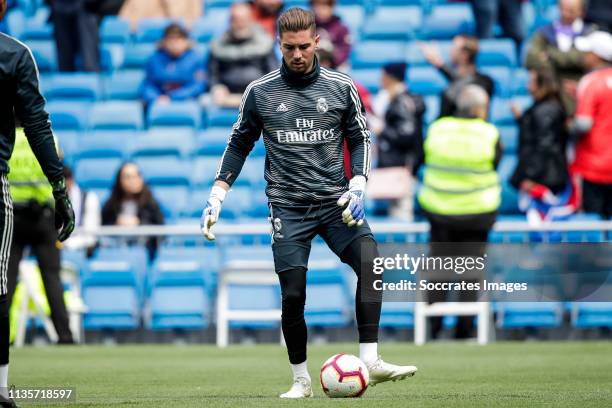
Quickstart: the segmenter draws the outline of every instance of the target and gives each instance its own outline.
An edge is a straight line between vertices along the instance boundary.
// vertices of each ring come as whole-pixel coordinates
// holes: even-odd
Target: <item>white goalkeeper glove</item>
[[[212,226],[218,221],[221,210],[221,207],[227,191],[221,187],[217,186],[213,186],[208,200],[202,214],[200,222],[201,231],[206,239],[210,240],[214,240],[215,236],[211,231]]]
[[[366,180],[364,176],[355,176],[350,180],[349,187],[349,191],[345,192],[340,198],[337,203],[339,206],[344,208],[342,215],[343,222],[345,223],[350,227],[355,225],[360,226],[364,223],[365,213],[365,192]]]

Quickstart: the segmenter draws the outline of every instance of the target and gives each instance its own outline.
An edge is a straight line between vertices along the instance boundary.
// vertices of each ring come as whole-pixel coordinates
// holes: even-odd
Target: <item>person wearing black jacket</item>
[[[450,51],[451,65],[445,63],[436,45],[421,44],[421,49],[428,62],[438,69],[441,74],[450,82],[448,87],[442,92],[439,117],[453,116],[456,112],[456,105],[458,96],[464,87],[471,84],[477,85],[483,88],[487,93],[490,100],[495,92],[493,80],[487,75],[477,71],[476,60],[479,49],[478,38],[466,35],[459,35],[454,37]]]
[[[588,0],[587,11],[585,20],[590,23],[596,24],[600,30],[607,31],[612,33],[612,3],[608,0]]]
[[[528,88],[535,102],[528,110],[521,115],[518,107],[513,107],[520,129],[519,141],[518,164],[510,180],[511,184],[517,189],[528,191],[535,183],[544,186],[555,195],[567,188],[569,178],[566,154],[566,148],[568,137],[566,126],[567,115],[560,101],[558,87],[552,72],[544,70],[531,70]]]
[[[55,226],[58,231],[58,239],[64,242],[70,235],[74,227],[74,215],[65,184],[62,164],[57,154],[48,114],[45,110],[45,101],[39,90],[38,70],[30,50],[23,44],[11,37],[4,34],[0,34],[0,116],[0,183],[3,193],[0,197],[0,228],[3,232],[0,241],[0,407],[15,407],[15,403],[8,397],[9,325],[7,291],[7,270],[13,230],[12,207],[7,177],[9,171],[8,162],[12,152],[15,139],[15,115],[20,120],[31,148],[51,185],[55,204]],[[6,0],[0,0],[0,20],[4,17],[6,10]]]

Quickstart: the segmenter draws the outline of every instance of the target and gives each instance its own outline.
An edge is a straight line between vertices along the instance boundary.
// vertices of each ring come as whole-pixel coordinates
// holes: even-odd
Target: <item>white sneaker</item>
[[[388,381],[396,381],[405,379],[405,378],[414,376],[417,371],[417,367],[413,366],[402,366],[390,364],[385,362],[379,357],[375,362],[368,366],[370,385],[375,386],[376,384]]]
[[[302,377],[298,377],[294,382],[290,390],[285,393],[280,395],[280,398],[289,399],[309,398],[313,396],[311,385],[311,380],[307,378]]]

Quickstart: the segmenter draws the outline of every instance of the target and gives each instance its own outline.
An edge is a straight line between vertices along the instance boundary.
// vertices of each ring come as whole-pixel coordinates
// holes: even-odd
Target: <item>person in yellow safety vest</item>
[[[15,145],[9,164],[11,170],[8,176],[14,208],[14,234],[11,247],[8,269],[8,300],[10,306],[16,286],[17,278],[19,274],[19,265],[26,247],[30,247],[39,265],[51,312],[51,318],[59,338],[58,343],[63,344],[74,344],[73,338],[69,325],[69,320],[63,295],[64,291],[62,282],[60,278],[60,251],[55,223],[52,189],[32,151],[22,128],[17,128],[15,138]]]
[[[454,116],[442,118],[431,124],[424,145],[424,177],[418,200],[430,224],[430,256],[443,256],[479,257],[484,255],[489,232],[495,221],[500,202],[501,188],[496,168],[501,158],[502,150],[498,129],[487,121],[489,98],[485,90],[477,85],[466,85],[460,93],[457,103],[457,111]],[[458,339],[470,337],[473,327],[473,316],[459,317],[455,335]],[[448,298],[448,294],[442,290],[428,293],[430,302],[442,302]],[[475,301],[477,295],[475,291],[458,292],[459,301]],[[432,319],[432,337],[436,336],[442,327],[442,317]],[[478,281],[481,275],[470,275],[470,279]],[[451,278],[461,276],[451,271]]]

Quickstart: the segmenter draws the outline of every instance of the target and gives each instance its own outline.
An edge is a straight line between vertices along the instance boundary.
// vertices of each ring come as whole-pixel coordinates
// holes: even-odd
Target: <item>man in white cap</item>
[[[577,39],[576,46],[579,50],[585,52],[585,66],[591,72],[580,80],[577,91],[577,107],[574,125],[574,129],[581,136],[576,146],[576,157],[571,169],[582,179],[582,195],[583,211],[600,214],[605,219],[610,219],[612,215],[612,61],[612,34],[601,31],[597,31],[587,36]]]

